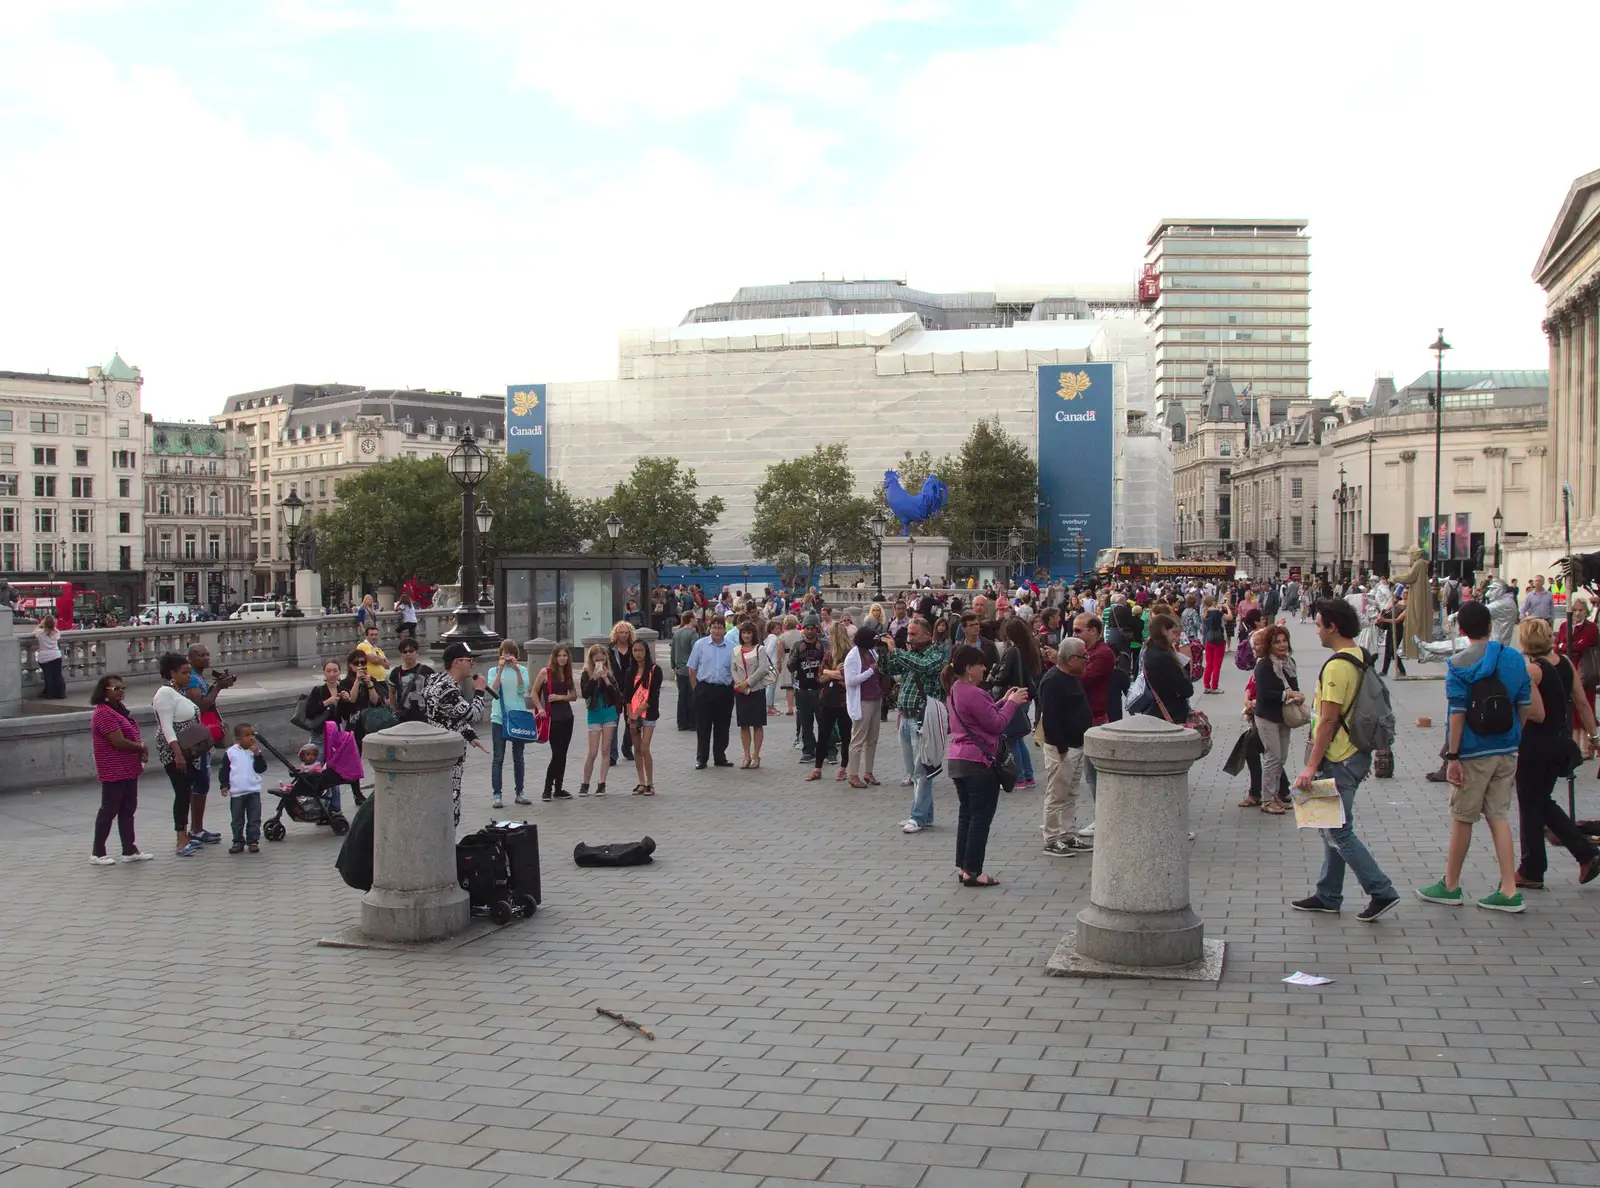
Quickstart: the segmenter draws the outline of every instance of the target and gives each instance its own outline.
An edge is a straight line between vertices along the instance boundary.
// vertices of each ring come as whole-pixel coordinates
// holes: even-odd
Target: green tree
[[[623,525],[617,544],[618,551],[648,558],[654,568],[670,563],[710,567],[710,532],[726,507],[720,495],[699,501],[696,470],[682,466],[676,458],[645,456],[638,458],[628,478],[616,485],[610,495],[584,505],[581,512],[582,534],[601,550],[610,547],[603,521],[615,513]]]
[[[949,483],[950,495],[946,515],[946,530],[956,548],[969,548],[980,530],[1008,530],[1013,526],[1032,526],[1037,516],[1037,465],[1023,440],[1006,433],[997,417],[976,421],[955,460]]]
[[[498,461],[478,488],[478,498],[488,503],[495,513],[492,531],[480,547],[480,563],[491,565],[496,556],[512,554],[575,552],[581,548],[585,526],[580,501],[574,499],[563,485],[531,470],[526,455],[517,453]],[[456,518],[459,537],[459,510]]]
[[[818,566],[856,563],[872,556],[872,540],[867,522],[874,508],[873,500],[853,493],[854,479],[849,467],[847,447],[841,443],[815,447],[811,454],[771,464],[755,494],[755,513],[748,540],[755,555],[781,565],[788,561],[798,567],[800,558],[804,559],[808,585],[813,584]]]

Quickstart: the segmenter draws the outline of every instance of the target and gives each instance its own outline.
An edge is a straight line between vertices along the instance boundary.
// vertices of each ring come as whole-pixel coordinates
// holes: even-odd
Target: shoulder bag
[[[1202,758],[1209,754],[1212,747],[1212,728],[1207,716],[1203,711],[1191,710],[1183,726],[1196,732],[1202,740]],[[1148,691],[1155,701],[1164,719],[1170,723],[1176,724],[1166,708],[1154,686],[1150,684]]]
[[[995,772],[1004,791],[1010,793],[1014,788],[1018,778],[1018,767],[1007,740],[1002,735],[995,755],[988,759],[988,767]],[[948,698],[945,704],[955,715],[972,741],[976,744],[976,737],[968,726],[955,703],[954,698]]]
[[[1586,690],[1593,690],[1600,685],[1600,646],[1592,646],[1584,652],[1577,665],[1577,670],[1582,686]]]
[[[503,710],[502,730],[506,738],[520,742],[543,742],[547,740],[548,717],[543,715],[536,716],[532,711],[524,709]],[[544,719],[546,733],[542,738],[538,717]]]

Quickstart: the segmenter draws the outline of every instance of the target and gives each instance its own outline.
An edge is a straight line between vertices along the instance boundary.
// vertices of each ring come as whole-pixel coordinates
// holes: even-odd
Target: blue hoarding
[[[542,475],[546,474],[547,401],[545,384],[508,385],[507,392],[506,419],[508,452],[527,454],[530,470]]]
[[[1114,473],[1114,368],[1110,363],[1042,366],[1038,369],[1039,397],[1038,426],[1038,466],[1042,527],[1048,532],[1049,548],[1045,560],[1054,576],[1076,577],[1081,554],[1085,571],[1092,571],[1097,550],[1111,546]]]

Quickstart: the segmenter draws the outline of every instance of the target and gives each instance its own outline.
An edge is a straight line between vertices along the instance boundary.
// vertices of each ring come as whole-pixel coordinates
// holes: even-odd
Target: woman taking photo
[[[1592,717],[1595,704],[1596,684],[1584,677],[1585,657],[1600,646],[1600,630],[1590,619],[1590,605],[1582,595],[1574,595],[1571,600],[1572,617],[1571,622],[1572,632],[1569,640],[1568,621],[1562,620],[1555,638],[1555,651],[1568,658],[1579,675],[1582,698],[1588,704]],[[1578,707],[1574,704],[1571,724],[1574,739],[1583,747],[1585,758],[1595,758],[1596,750],[1581,722]],[[1595,661],[1590,660],[1588,665],[1593,666]],[[1593,669],[1599,676],[1600,669]]]
[[[37,659],[40,666],[44,686],[40,697],[47,699],[63,699],[67,696],[63,669],[63,656],[60,644],[60,634],[55,617],[47,613],[34,632]]]
[[[1190,700],[1193,693],[1193,685],[1188,674],[1190,658],[1180,652],[1181,626],[1171,615],[1157,615],[1152,618],[1143,658],[1146,692],[1140,712],[1161,718],[1180,726],[1184,725],[1191,711]]]
[[[175,824],[177,856],[187,857],[199,852],[202,842],[201,837],[190,837],[189,828],[192,795],[203,795],[200,779],[204,769],[194,762],[193,755],[201,750],[198,740],[192,741],[189,753],[178,741],[185,728],[198,724],[199,706],[187,696],[192,669],[186,656],[178,653],[166,653],[160,659],[160,673],[165,683],[156,690],[153,700],[158,725],[157,752],[174,793],[173,817]]]
[[[1241,807],[1258,807],[1270,815],[1283,815],[1286,796],[1286,771],[1292,730],[1283,720],[1285,705],[1303,704],[1305,696],[1299,691],[1296,664],[1292,656],[1289,632],[1284,625],[1275,624],[1259,630],[1252,638],[1257,658],[1252,680],[1254,693],[1246,702],[1246,712],[1251,718],[1261,743],[1260,773],[1255,782],[1255,793],[1239,803]]]
[[[491,773],[492,807],[502,808],[503,764],[507,743],[512,747],[515,803],[522,805],[531,804],[524,791],[525,778],[524,741],[507,738],[505,731],[505,716],[507,712],[532,707],[530,680],[526,667],[519,663],[521,656],[519,646],[512,639],[500,643],[497,665],[489,673],[487,688],[491,699],[492,768]]]
[[[1518,646],[1526,658],[1529,675],[1545,708],[1541,721],[1530,718],[1523,723],[1515,776],[1520,822],[1521,860],[1514,875],[1518,889],[1543,890],[1548,866],[1546,829],[1570,852],[1578,864],[1578,883],[1588,883],[1600,875],[1600,851],[1568,816],[1553,796],[1554,786],[1569,764],[1568,724],[1575,713],[1592,744],[1597,739],[1595,717],[1588,704],[1577,669],[1568,656],[1552,661],[1550,625],[1542,618],[1526,618],[1518,626]]]
[[[660,665],[654,662],[649,643],[637,637],[632,645],[631,668],[633,674],[628,706],[628,727],[632,734],[633,750],[638,782],[632,794],[654,796],[652,741],[659,718],[659,701],[664,675]],[[764,698],[760,698],[763,720],[765,713]]]
[[[739,767],[747,769],[758,768],[766,718],[768,713],[765,690],[773,675],[767,650],[759,641],[758,630],[753,620],[745,619],[738,626],[738,641],[731,658],[731,672],[735,698],[736,722],[739,728],[743,757]]]
[[[985,681],[987,666],[983,653],[972,645],[959,645],[940,678],[946,690],[949,715],[949,737],[946,766],[958,793],[959,809],[956,848],[957,878],[967,887],[999,886],[999,880],[984,871],[986,845],[1001,786],[995,763],[1003,745],[1002,733],[1018,707],[1028,702],[1027,690],[1014,687],[998,703],[990,698]]]
[[[843,668],[851,648],[843,623],[833,623],[829,633],[829,642],[818,677],[819,685],[818,733],[813,770],[806,778],[808,782],[821,779],[824,760],[837,750],[839,764],[836,780],[842,781],[847,778],[848,749],[850,736],[846,689]]]
[[[564,787],[564,775],[568,752],[574,728],[573,703],[579,696],[574,677],[569,644],[557,643],[552,650],[548,665],[541,669],[531,691],[531,703],[535,713],[545,713],[549,716],[548,738],[550,749],[550,760],[545,774],[542,800],[548,802],[554,799],[570,800],[572,795]]]
[[[883,696],[878,674],[876,643],[880,632],[886,631],[886,624],[875,625],[869,614],[868,621],[856,631],[852,647],[843,664],[847,713],[852,723],[848,770],[850,786],[857,789],[878,785],[873,773],[880,722],[880,704]]]
[[[102,803],[96,818],[90,863],[101,866],[112,865],[117,861],[106,854],[106,846],[113,821],[118,825],[123,863],[152,859],[153,855],[140,851],[135,841],[134,818],[137,806],[138,781],[148,757],[148,748],[142,744],[139,728],[125,704],[125,684],[122,677],[108,674],[98,681],[89,698],[90,704],[95,707],[91,721],[92,743],[95,766],[102,792]]]
[[[1031,697],[1042,671],[1042,665],[1032,631],[1026,621],[1013,617],[1002,623],[1001,633],[1010,646],[990,678],[991,696],[998,701],[1011,689],[1020,687],[1029,691]],[[1018,770],[1017,788],[1036,786],[1028,737],[1011,740],[1009,745]]]
[[[417,608],[410,595],[402,593],[395,605],[395,611],[400,615],[400,621],[397,629],[399,638],[403,639],[408,637],[415,641],[418,627],[418,613]]]
[[[606,645],[594,644],[588,648],[580,688],[585,702],[588,748],[579,795],[587,797],[597,756],[599,760],[599,780],[595,790],[597,796],[605,796],[606,780],[610,763],[610,751],[624,699],[622,692],[613,674]]]

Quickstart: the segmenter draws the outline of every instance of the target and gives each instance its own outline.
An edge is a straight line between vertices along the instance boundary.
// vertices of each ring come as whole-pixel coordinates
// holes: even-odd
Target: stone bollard
[[[363,898],[361,929],[371,940],[414,943],[441,940],[462,932],[470,923],[469,895],[457,882],[454,828],[452,819],[451,770],[467,746],[460,734],[424,723],[407,722],[365,737],[362,750],[375,772],[375,825],[373,885]]]
[[[22,694],[22,679],[21,675],[22,649],[14,633],[13,613],[8,607],[0,606],[0,718],[19,716],[21,712]]]
[[[557,642],[543,637],[536,637],[523,642],[524,662],[529,669],[530,679],[536,678],[540,670],[547,666]],[[581,657],[574,657],[573,669],[574,673],[581,671],[583,661]]]
[[[1204,940],[1202,923],[1189,905],[1188,770],[1201,753],[1203,743],[1195,732],[1146,715],[1134,715],[1088,731],[1084,750],[1098,772],[1090,906],[1079,913],[1076,933],[1064,938],[1049,964],[1049,973],[1065,975],[1146,977],[1215,980],[1221,975],[1222,942]]]

